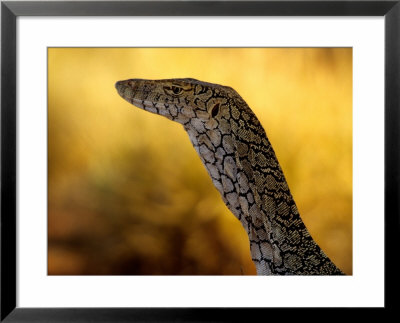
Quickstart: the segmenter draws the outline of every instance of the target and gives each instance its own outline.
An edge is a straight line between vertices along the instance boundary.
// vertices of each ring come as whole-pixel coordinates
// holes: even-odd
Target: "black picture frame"
[[[117,322],[144,321],[153,322],[172,321],[176,322],[197,321],[230,322],[243,321],[242,316],[256,320],[268,314],[264,311],[282,311],[282,309],[206,308],[199,309],[189,308],[24,308],[16,307],[17,290],[16,279],[16,202],[16,158],[16,54],[16,19],[20,16],[382,16],[385,20],[385,173],[385,303],[384,310],[396,309],[395,289],[400,285],[395,261],[398,256],[396,239],[400,231],[399,204],[400,158],[399,140],[400,100],[400,1],[275,1],[262,0],[257,1],[85,1],[64,2],[57,1],[5,1],[1,3],[1,282],[1,322],[93,322]]]

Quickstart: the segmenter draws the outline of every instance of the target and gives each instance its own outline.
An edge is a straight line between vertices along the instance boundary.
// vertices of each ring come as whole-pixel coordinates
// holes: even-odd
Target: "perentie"
[[[200,158],[205,166],[214,185],[219,192],[225,204],[239,220],[248,234],[252,259],[259,275],[339,275],[343,274],[324,253],[311,236],[301,218],[274,151],[260,122],[246,103],[236,91],[230,87],[199,81],[193,78],[156,80],[133,79],[116,82],[116,88],[121,97],[135,106],[182,124]]]

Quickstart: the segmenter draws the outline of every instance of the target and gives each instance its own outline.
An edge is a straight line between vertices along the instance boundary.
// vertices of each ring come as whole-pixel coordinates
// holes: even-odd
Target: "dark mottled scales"
[[[229,87],[190,79],[144,80],[140,78],[116,82],[116,87],[120,95],[131,104],[150,112],[161,115],[169,119],[182,124],[221,196],[224,202],[231,211],[241,222],[249,237],[251,255],[259,275],[339,275],[343,274],[322,251],[312,238],[301,219],[276,156],[263,128],[255,115],[236,91]]]

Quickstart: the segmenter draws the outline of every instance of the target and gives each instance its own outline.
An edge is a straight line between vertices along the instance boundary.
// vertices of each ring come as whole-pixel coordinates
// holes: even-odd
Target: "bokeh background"
[[[182,127],[164,118],[136,108],[120,98],[114,87],[115,81],[132,78],[160,79],[189,77],[233,87],[246,101],[261,121],[276,152],[303,220],[314,238],[330,258],[347,274],[352,274],[352,48],[68,48],[48,48],[48,275],[255,275],[255,269],[251,260],[247,237],[241,225],[225,206],[213,185]]]

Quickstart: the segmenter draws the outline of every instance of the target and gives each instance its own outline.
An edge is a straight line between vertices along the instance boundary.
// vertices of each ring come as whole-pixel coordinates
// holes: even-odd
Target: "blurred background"
[[[247,235],[241,225],[225,206],[191,144],[182,126],[167,119],[136,108],[122,99],[114,88],[115,81],[132,78],[160,79],[188,77],[233,87],[245,100],[261,121],[278,157],[303,220],[314,238],[329,257],[347,274],[352,274],[352,48],[48,48],[48,275],[252,275],[256,273],[250,255]]]

